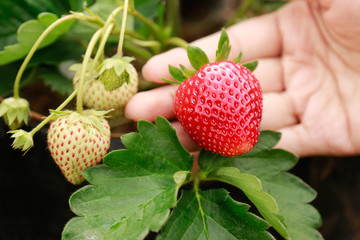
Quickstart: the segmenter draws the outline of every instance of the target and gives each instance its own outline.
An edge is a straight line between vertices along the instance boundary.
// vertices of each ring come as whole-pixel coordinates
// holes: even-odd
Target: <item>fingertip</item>
[[[140,92],[135,95],[130,99],[125,108],[125,116],[129,119],[136,121],[143,120],[154,121],[159,115],[169,119],[175,117],[173,106],[173,100],[177,86],[173,85],[168,85],[166,86],[160,87],[152,90]]]
[[[172,79],[168,69],[169,64],[177,67],[180,63],[181,64],[187,65],[188,61],[185,49],[181,48],[175,48],[166,52],[155,56],[146,62],[142,69],[142,75],[146,80],[158,83],[165,83],[161,78]]]
[[[181,122],[176,121],[171,123],[172,125],[175,129],[177,133],[177,135],[183,147],[189,151],[198,151],[200,148],[191,138],[187,133],[183,127],[180,123]]]

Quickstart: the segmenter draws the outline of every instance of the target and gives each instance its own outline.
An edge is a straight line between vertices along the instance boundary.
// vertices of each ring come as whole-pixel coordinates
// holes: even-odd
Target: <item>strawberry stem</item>
[[[78,88],[77,101],[77,112],[80,114],[84,113],[83,112],[83,104],[82,100],[83,92],[83,86],[85,82],[87,65],[88,65],[90,58],[94,48],[100,37],[103,32],[103,28],[102,28],[98,30],[97,30],[95,34],[92,37],[87,48],[82,64],[82,67],[80,72]]]
[[[89,71],[89,73],[92,73],[94,69],[97,64],[97,62],[102,54],[103,54],[103,51],[108,38],[114,26],[114,23],[111,23],[106,29],[106,31],[105,31],[101,41],[99,45],[98,50],[94,58],[93,64],[92,65]],[[105,30],[105,27],[104,28]]]
[[[180,20],[180,10],[179,12],[180,1],[178,0],[168,0],[166,3],[166,17],[167,27],[170,28],[171,34],[173,36],[174,36],[178,35],[180,24],[179,26]]]
[[[15,100],[19,98],[19,91],[20,81],[23,74],[28,64],[35,52],[47,35],[59,25],[67,21],[76,19],[99,22],[99,19],[97,18],[87,16],[81,13],[74,13],[60,18],[48,26],[45,30],[38,38],[34,44],[25,58],[17,73],[14,83],[14,87],[13,91]]]
[[[75,19],[78,17],[73,15],[68,15],[66,16],[61,18],[52,23],[39,37],[34,44],[25,58],[17,73],[14,84],[14,91],[13,89],[14,94],[14,98],[17,99],[19,98],[19,90],[20,80],[25,70],[27,65],[37,49],[42,42],[49,33],[60,24],[69,20]]]
[[[106,43],[108,36],[104,36],[106,35],[106,29],[113,23],[114,25],[115,20],[115,16],[119,13],[125,9],[123,8],[125,7],[121,6],[112,11],[106,20],[105,24],[104,25],[105,32],[103,32],[102,37],[102,42]],[[94,58],[97,58],[95,62],[94,60],[94,64],[96,64],[98,58],[103,57],[104,51],[104,47],[99,47],[97,55],[99,54],[99,56]]]
[[[38,131],[46,124],[50,121],[55,114],[54,112],[49,115],[33,129],[29,132],[31,135],[32,136]],[[66,100],[60,105],[57,107],[55,111],[60,111],[77,95],[78,91],[78,89],[75,89],[72,94],[68,96]]]
[[[159,40],[163,45],[164,41],[163,36],[161,31],[162,29],[154,22],[148,18],[143,15],[135,9],[131,9],[131,11],[129,11],[129,15],[130,14],[136,18],[141,22],[152,32],[157,40]]]
[[[122,21],[120,33],[118,47],[117,52],[117,56],[120,58],[122,55],[122,51],[124,39],[126,24],[128,10],[129,0],[125,0],[124,3],[124,8]]]
[[[166,42],[167,45],[172,45],[177,47],[181,47],[186,49],[186,48],[188,44],[186,41],[178,37],[173,37],[169,38]]]

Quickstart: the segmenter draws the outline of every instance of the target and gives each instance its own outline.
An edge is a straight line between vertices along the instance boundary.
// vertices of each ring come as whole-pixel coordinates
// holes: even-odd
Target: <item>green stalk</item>
[[[30,136],[34,136],[35,133],[41,129],[44,125],[48,123],[55,114],[56,113],[52,113],[49,115],[40,123],[33,129],[29,132],[32,135]],[[61,105],[57,107],[55,111],[61,111],[73,98],[77,95],[78,91],[79,90],[75,89],[72,94],[68,96],[68,97]]]
[[[125,0],[124,3],[124,8],[122,21],[120,33],[118,46],[117,53],[117,57],[119,57],[119,59],[122,55],[122,50],[124,39],[126,24],[128,10],[129,0]]]
[[[113,20],[114,21],[116,15],[124,9],[124,8],[125,7],[121,6],[119,7],[118,7],[111,12],[106,21],[104,25],[104,29],[108,29],[107,28],[110,24]],[[103,34],[104,36],[104,33]]]
[[[130,41],[126,41],[124,44],[124,49],[125,49],[133,54],[146,60],[149,60],[153,55],[150,51],[144,48],[137,45]]]
[[[186,48],[188,44],[186,41],[178,37],[172,37],[168,39],[166,43],[167,45],[171,45],[184,48],[186,49]]]
[[[104,25],[104,29],[108,29],[109,25],[115,20],[116,15],[122,11],[123,11],[124,7],[123,6],[119,6],[121,7],[118,7],[111,12],[108,17]],[[99,56],[103,57],[103,48],[99,48],[101,55]],[[105,32],[103,32],[102,37],[103,38],[105,38]],[[95,60],[94,63],[95,64],[96,64]]]
[[[179,10],[179,4],[180,6],[179,0],[167,0],[166,2],[167,6],[166,7],[167,25],[171,30],[171,36],[177,36],[179,31],[179,19],[180,19],[179,15],[180,11]]]
[[[78,87],[77,102],[77,112],[80,114],[84,113],[83,112],[83,104],[82,100],[83,92],[83,86],[85,82],[87,66],[94,48],[100,37],[103,31],[103,28],[100,29],[96,31],[96,32],[91,39],[88,46],[82,63],[82,67],[80,73]]]
[[[68,15],[61,18],[57,20],[50,25],[48,27],[39,37],[34,44],[25,58],[17,73],[14,84],[14,88],[13,90],[14,94],[14,98],[17,99],[19,98],[19,91],[20,81],[23,74],[30,60],[34,54],[37,49],[48,34],[59,25],[67,21],[75,19],[83,19],[82,15],[76,14],[78,15]]]
[[[154,22],[147,18],[135,9],[131,9],[131,11],[129,11],[129,14],[133,16],[143,23],[154,35],[157,39],[158,40],[163,43],[164,41],[162,34],[161,28]]]
[[[94,66],[95,68],[97,62],[102,54],[103,54],[103,50],[110,34],[115,24],[113,23],[111,23],[104,32],[103,36],[99,45],[98,50],[94,58],[93,64],[92,65],[89,71],[91,74],[94,69]]]
[[[202,208],[201,201],[201,197],[199,193],[200,187],[199,187],[201,179],[201,174],[202,176],[201,170],[195,173],[194,186],[195,195],[199,206],[199,211],[203,220],[204,225],[203,226],[205,230],[205,234],[207,238],[208,239],[209,239],[209,235],[207,227],[204,220],[205,220],[205,213],[203,209]]]

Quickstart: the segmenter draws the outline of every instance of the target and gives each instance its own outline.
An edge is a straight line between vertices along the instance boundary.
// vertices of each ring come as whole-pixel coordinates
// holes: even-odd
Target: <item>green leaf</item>
[[[256,60],[254,61],[242,64],[243,66],[247,68],[252,72],[255,70],[258,64],[258,61]]]
[[[179,82],[182,82],[187,79],[187,78],[182,71],[182,70],[171,65],[168,66],[169,70],[169,71],[172,77]]]
[[[216,53],[216,62],[220,61],[227,60],[230,53],[231,48],[229,38],[227,33],[225,29],[222,29],[221,35],[218,43],[218,47]]]
[[[49,85],[54,91],[56,91],[61,94],[66,95],[71,93],[74,89],[72,84],[72,80],[69,79],[62,75],[61,74],[55,67],[47,67],[49,68],[45,68],[41,69],[40,76],[43,80],[45,84]]]
[[[182,71],[187,78],[190,78],[196,74],[196,71],[192,69],[190,69],[181,64],[180,63],[180,67]]]
[[[243,52],[240,52],[237,57],[235,57],[232,61],[240,64],[241,63],[242,53]]]
[[[195,46],[188,45],[187,48],[187,53],[189,60],[191,64],[194,69],[198,70],[203,66],[209,63],[209,60],[204,51],[199,48]]]
[[[29,20],[35,19],[37,15],[43,12],[51,12],[59,16],[63,14],[67,14],[70,10],[77,11],[82,9],[83,0],[59,0],[55,1],[39,0],[1,0],[0,3],[0,50],[2,50],[5,46],[14,44],[18,41],[16,39],[17,31],[21,24]]]
[[[100,26],[99,25],[83,21],[76,21],[72,28],[67,32],[65,36],[67,40],[69,39],[73,41],[85,40],[88,41]],[[107,19],[112,11],[119,6],[120,1],[116,0],[98,0],[93,2],[95,3],[88,8],[93,14],[98,16],[102,19]],[[128,14],[126,24],[126,29],[133,30],[134,28],[134,17]],[[119,36],[110,35],[107,42],[110,44],[118,44]],[[115,23],[116,27],[120,27],[122,19],[122,12],[115,16]],[[82,12],[85,14],[88,14],[87,10]]]
[[[251,151],[251,153],[255,153],[270,149],[272,149],[279,141],[281,137],[281,133],[267,130],[264,130],[260,132],[260,136],[259,137],[258,142]]]
[[[256,176],[244,173],[240,173],[239,169],[232,167],[221,167],[211,172],[207,177],[211,179],[220,181],[225,182],[241,189],[249,199],[257,208],[260,213],[268,223],[280,233],[284,238],[288,239],[288,235],[287,231],[285,227],[277,215],[278,211],[278,207],[277,204],[272,196],[265,192],[263,190],[260,180]]]
[[[6,64],[22,58],[29,52],[31,48],[38,38],[46,28],[58,19],[57,15],[50,13],[42,13],[38,15],[38,20],[32,20],[28,21],[21,25],[18,31],[17,37],[18,43],[11,45],[6,46],[3,51],[0,51],[0,65]],[[69,30],[74,21],[68,21],[61,24],[52,31],[47,36],[40,45],[39,48],[49,45],[57,40],[61,36]]]
[[[182,82],[174,81],[164,78],[162,78],[160,79],[169,84],[180,85],[181,83]]]
[[[108,154],[104,160],[104,164],[84,170],[83,175],[91,184],[80,189],[71,197],[70,202],[71,209],[79,216],[74,218],[67,223],[63,232],[63,239],[84,239],[88,238],[99,239],[142,239],[151,231],[158,231],[167,219],[171,208],[176,204],[178,189],[188,177],[192,166],[193,158],[181,145],[174,130],[168,121],[158,116],[154,125],[145,121],[139,121],[138,126],[139,133],[130,133],[123,136],[122,141],[127,149],[114,151]]]
[[[71,60],[78,62],[82,59],[82,55],[84,54],[84,47],[79,44],[81,43],[76,42],[60,41],[60,40],[50,45],[36,51],[36,53],[31,59],[28,65],[30,67],[43,63],[51,65],[57,65],[64,61]]]
[[[253,150],[243,155],[232,157],[225,157],[207,152],[203,151],[199,157],[199,164],[202,170],[207,174],[217,168],[224,167],[236,167],[242,173],[246,173],[256,176],[261,182],[264,191],[271,195],[275,199],[279,209],[278,215],[283,218],[283,222],[287,229],[289,235],[289,239],[295,240],[312,239],[323,239],[319,232],[315,229],[321,225],[321,218],[317,210],[309,204],[316,196],[316,192],[297,177],[287,172],[297,163],[298,159],[292,154],[286,151],[279,149],[271,149],[276,143],[279,138],[279,134],[268,131],[261,133],[258,143]]]
[[[180,239],[206,239],[210,240],[229,239],[258,239],[260,240],[273,239],[271,235],[267,232],[268,224],[253,214],[248,212],[249,206],[243,203],[236,202],[229,196],[227,191],[223,189],[213,189],[205,191],[184,190],[178,203],[164,227],[156,239],[158,240],[167,239],[175,240]]]

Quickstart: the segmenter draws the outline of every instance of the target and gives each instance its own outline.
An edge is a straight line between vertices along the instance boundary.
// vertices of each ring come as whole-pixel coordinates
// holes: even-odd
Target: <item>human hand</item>
[[[278,11],[242,22],[232,27],[227,30],[232,48],[229,59],[235,57],[239,51],[243,51],[243,62],[258,59],[259,64],[254,73],[261,83],[264,95],[264,103],[262,129],[270,129],[282,132],[282,137],[277,147],[285,149],[301,157],[312,155],[352,155],[360,153],[360,107],[360,2],[356,0],[349,0],[345,3],[341,0],[302,0],[288,3]],[[153,90],[139,93],[133,97],[127,105],[125,112],[127,117],[137,121],[141,119],[152,121],[159,115],[172,119],[176,117],[173,108],[173,99],[177,86],[165,86]],[[161,77],[171,78],[168,72],[168,65],[178,66],[180,64],[190,67],[185,50],[178,48],[151,58],[143,68],[143,75],[148,81],[161,82]],[[194,42],[192,44],[201,47],[208,55],[210,60],[214,60],[219,34],[217,33]],[[174,126],[177,130],[180,140],[187,149],[194,150],[195,145],[178,122],[173,122]]]

